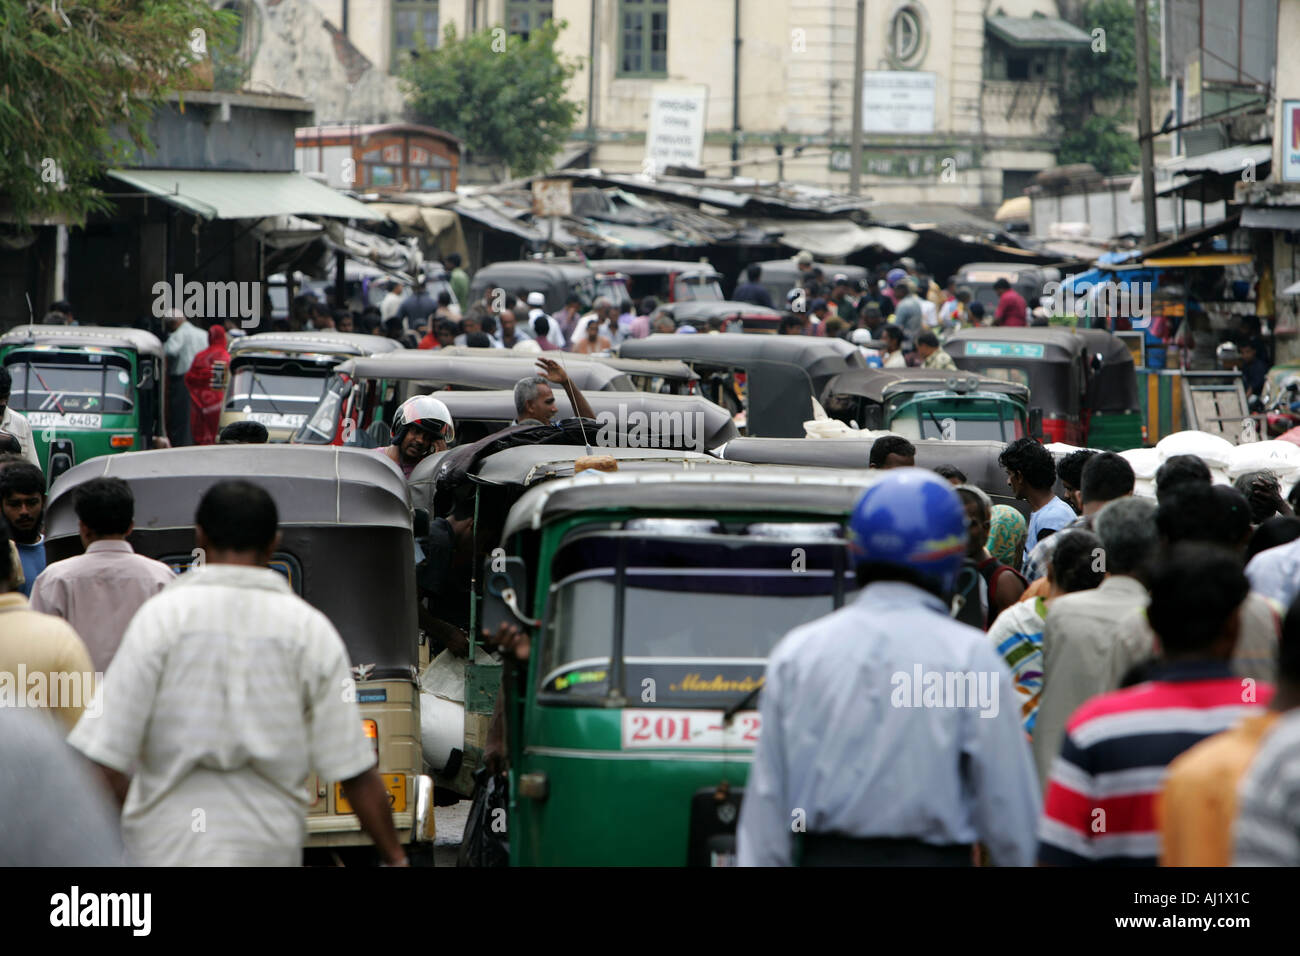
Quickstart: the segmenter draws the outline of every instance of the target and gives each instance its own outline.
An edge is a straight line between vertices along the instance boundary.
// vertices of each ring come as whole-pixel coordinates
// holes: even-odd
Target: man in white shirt
[[[32,430],[25,416],[8,407],[12,389],[12,375],[7,368],[0,366],[0,431],[11,435],[18,441],[21,455],[32,464],[40,467],[39,459],[34,444]]]
[[[209,346],[207,332],[188,321],[180,310],[174,310],[164,319],[170,331],[163,348],[168,368],[167,401],[168,405],[167,418],[169,439],[175,447],[192,444],[191,425],[191,403],[190,394],[185,382],[185,375],[190,369],[197,354]]]
[[[305,784],[311,774],[340,783],[363,829],[373,840],[383,861],[400,866],[407,862],[395,831],[388,799],[355,702],[344,699],[350,672],[348,651],[329,619],[294,594],[285,578],[266,566],[279,544],[277,508],[267,491],[240,479],[218,482],[204,494],[196,514],[195,539],[205,564],[179,577],[142,607],[130,624],[91,710],[103,707],[97,719],[82,719],[69,737],[70,744],[100,766],[123,806],[121,830],[129,854],[138,865],[298,866],[301,861],[309,799]]]
[[[31,592],[31,608],[67,620],[86,644],[97,672],[106,671],[130,621],[141,606],[176,577],[169,567],[161,562],[135,553],[126,539],[133,529],[134,499],[129,485],[120,478],[100,477],[80,485],[75,492],[75,507],[85,554],[52,563],[37,577]]]
[[[403,287],[401,283],[394,281],[390,281],[387,294],[382,299],[380,304],[381,318],[386,320],[397,314],[403,300]]]

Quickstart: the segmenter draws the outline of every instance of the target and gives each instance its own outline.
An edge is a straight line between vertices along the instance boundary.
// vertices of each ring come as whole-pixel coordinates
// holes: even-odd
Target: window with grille
[[[619,46],[618,75],[623,76],[663,76],[667,74],[667,38],[668,0],[619,0]]]

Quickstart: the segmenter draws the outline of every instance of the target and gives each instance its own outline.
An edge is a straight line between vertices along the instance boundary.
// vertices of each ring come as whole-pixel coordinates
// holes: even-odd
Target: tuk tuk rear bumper
[[[414,775],[407,778],[408,792],[414,792],[414,801],[407,810],[393,813],[393,823],[400,843],[432,843],[435,836],[435,828],[432,778],[426,775]],[[337,847],[371,845],[372,841],[362,832],[360,823],[355,814],[329,814],[308,815],[306,848]]]

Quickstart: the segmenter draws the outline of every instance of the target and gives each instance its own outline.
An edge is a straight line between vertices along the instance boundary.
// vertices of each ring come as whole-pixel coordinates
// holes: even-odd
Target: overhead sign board
[[[877,133],[933,133],[935,128],[936,73],[905,71],[865,71],[863,75],[863,131]]]
[[[646,159],[649,172],[654,173],[669,165],[699,166],[701,162],[707,107],[708,86],[702,85],[658,85],[653,89],[649,117],[649,125],[646,143]]]

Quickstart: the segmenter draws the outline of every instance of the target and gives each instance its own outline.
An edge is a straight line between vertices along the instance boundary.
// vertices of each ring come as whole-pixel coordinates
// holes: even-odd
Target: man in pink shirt
[[[85,553],[49,564],[35,580],[30,599],[31,609],[67,620],[87,646],[96,672],[106,671],[136,610],[176,577],[168,565],[136,553],[126,539],[133,529],[134,501],[130,486],[120,478],[102,477],[86,482],[75,491],[75,509]]]
[[[1027,327],[1027,307],[1024,298],[1012,289],[1007,279],[999,278],[994,285],[994,289],[999,295],[999,302],[995,313],[994,326],[1019,327]]]

